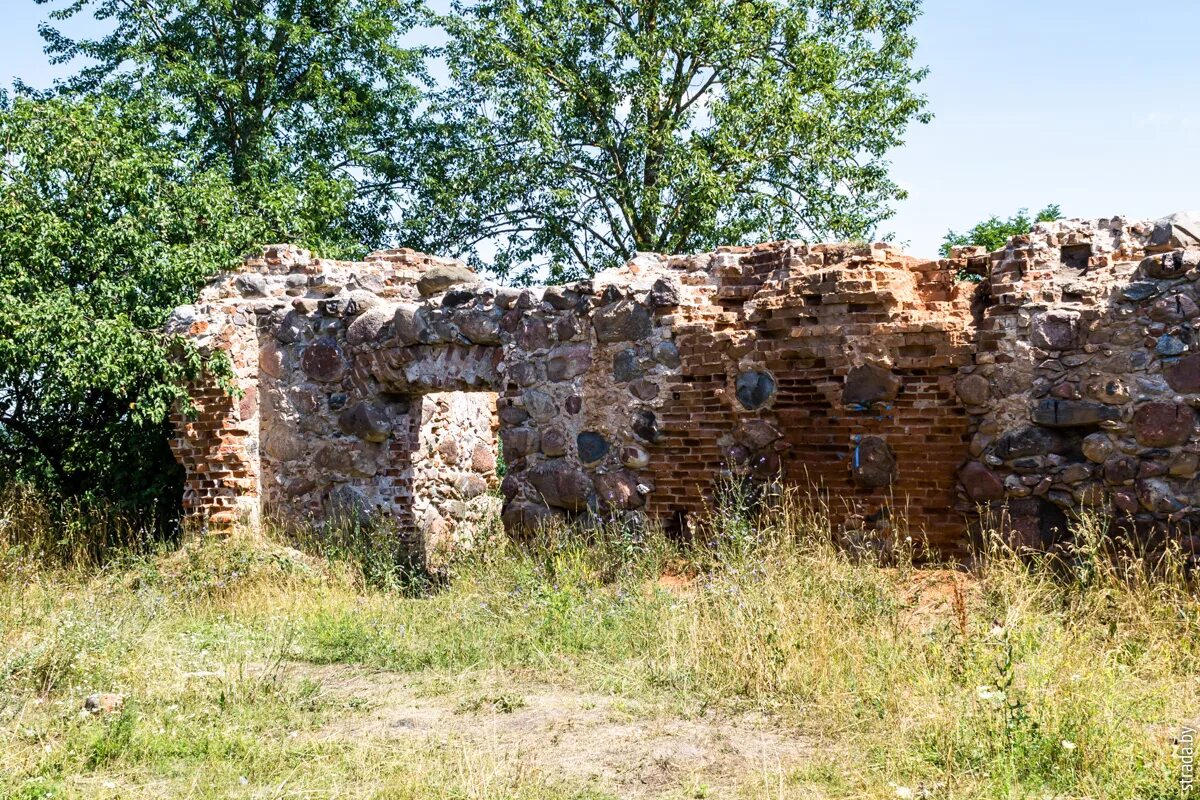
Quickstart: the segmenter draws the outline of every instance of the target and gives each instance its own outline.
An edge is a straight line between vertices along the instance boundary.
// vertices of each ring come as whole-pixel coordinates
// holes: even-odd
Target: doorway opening
[[[488,535],[498,523],[501,503],[499,488],[503,467],[499,451],[498,437],[497,394],[489,391],[446,391],[426,394],[413,398],[411,412],[418,427],[416,445],[411,458],[413,523],[423,543],[427,559],[431,565],[442,564],[453,550],[472,545],[479,537]]]

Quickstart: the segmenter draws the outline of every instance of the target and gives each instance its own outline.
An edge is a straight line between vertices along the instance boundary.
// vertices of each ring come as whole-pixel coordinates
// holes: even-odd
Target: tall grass
[[[34,563],[61,568],[89,568],[101,566],[111,558],[145,554],[160,546],[178,544],[178,531],[165,537],[146,523],[153,514],[129,514],[102,501],[77,498],[51,498],[34,489],[18,485],[0,488],[0,550],[8,560],[28,559]]]
[[[882,547],[855,537],[855,549],[845,548],[820,505],[787,490],[766,498],[725,492],[693,543],[670,542],[658,532],[607,525],[554,528],[519,544],[492,529],[419,590],[383,579],[368,557],[370,538],[304,543],[320,558],[248,538],[195,543],[172,555],[133,559],[97,575],[36,573],[0,581],[0,688],[7,699],[2,723],[16,728],[37,719],[57,755],[42,757],[31,744],[0,745],[0,760],[21,765],[11,787],[25,786],[30,775],[130,774],[149,783],[200,769],[201,755],[169,752],[155,730],[171,730],[182,703],[190,734],[225,743],[204,754],[231,782],[252,761],[256,786],[307,774],[288,745],[268,744],[281,727],[318,726],[355,711],[310,704],[297,684],[227,687],[221,697],[179,695],[177,674],[231,662],[360,664],[454,687],[483,675],[507,674],[512,681],[546,681],[658,703],[677,715],[754,713],[815,740],[812,759],[746,786],[748,796],[793,797],[1181,797],[1180,766],[1171,742],[1200,712],[1200,607],[1178,551],[1150,557],[1114,544],[1101,518],[1077,519],[1070,542],[1052,555],[1017,554],[993,534],[972,571],[912,565],[916,545],[894,536]],[[96,764],[76,739],[90,730],[36,709],[72,706],[84,692],[115,688],[139,699],[134,730],[114,733]],[[350,786],[362,779],[364,760],[389,758],[365,745],[324,762]],[[537,782],[507,791],[514,796],[570,797]],[[445,796],[483,796],[446,778]],[[327,786],[328,773],[311,772],[310,785]]]

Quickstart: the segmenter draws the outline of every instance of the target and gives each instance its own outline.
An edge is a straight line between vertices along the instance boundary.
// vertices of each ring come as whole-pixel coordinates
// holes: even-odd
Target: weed
[[[497,713],[508,714],[526,707],[526,700],[522,696],[511,693],[503,693],[496,695],[482,695],[465,698],[457,704],[457,712],[462,713],[477,713],[485,709],[489,709]]]

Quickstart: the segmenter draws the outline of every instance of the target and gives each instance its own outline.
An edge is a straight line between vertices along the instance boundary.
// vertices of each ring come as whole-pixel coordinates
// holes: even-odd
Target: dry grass
[[[902,553],[886,567],[835,548],[820,514],[790,498],[762,517],[732,507],[717,515],[704,545],[682,547],[616,530],[558,531],[520,548],[499,538],[457,561],[443,586],[379,580],[379,570],[247,539],[199,542],[174,552],[117,559],[102,568],[49,568],[10,542],[0,592],[0,797],[362,797],[483,798],[704,797],[843,798],[1183,797],[1172,739],[1200,713],[1200,606],[1174,561],[1152,565],[1108,557],[1100,521],[1081,521],[1073,548],[1050,563],[1022,560],[997,548],[972,574],[912,568]],[[82,699],[95,691],[117,691],[128,698],[124,711],[107,717],[81,717]]]

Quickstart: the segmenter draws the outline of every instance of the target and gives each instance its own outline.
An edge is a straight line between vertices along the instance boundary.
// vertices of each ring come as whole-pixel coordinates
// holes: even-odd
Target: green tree
[[[913,120],[925,121],[925,100],[913,88],[926,71],[913,65],[914,40],[908,31],[918,12],[919,0],[485,0],[473,5],[458,4],[443,22],[451,38],[443,53],[452,81],[431,103],[439,124],[428,127],[416,197],[404,226],[414,246],[470,253],[477,264],[504,274],[548,265],[553,280],[596,270],[648,250],[673,253],[772,238],[866,237],[890,214],[889,202],[905,195],[888,176],[885,155]]]
[[[301,187],[274,183],[271,208],[246,211],[224,165],[201,167],[199,156],[162,131],[175,124],[157,106],[102,97],[6,100],[0,95],[0,472],[1,480],[31,483],[64,496],[99,497],[137,511],[155,508],[168,518],[177,508],[182,479],[168,451],[166,415],[172,404],[184,399],[182,381],[204,366],[198,356],[160,333],[171,308],[194,299],[197,288],[218,269],[234,266],[253,242],[282,237],[304,241],[310,234],[293,223],[329,212],[304,207],[315,195]],[[320,201],[336,207],[339,198],[326,196]]]
[[[111,27],[108,35],[73,40],[48,22],[39,28],[54,63],[80,58],[88,65],[59,88],[73,93],[122,86],[126,91],[169,101],[182,113],[178,130],[206,166],[223,165],[243,193],[283,180],[322,192],[338,192],[347,180],[354,186],[353,202],[343,215],[323,220],[334,238],[348,236],[367,246],[382,244],[389,230],[392,207],[410,170],[405,161],[410,117],[422,93],[412,79],[424,76],[422,50],[402,47],[400,39],[417,21],[418,0],[51,0],[36,2],[62,5],[50,13],[52,23],[88,13]]]
[[[1026,208],[1019,209],[1016,214],[1004,220],[994,215],[982,221],[964,233],[958,233],[949,229],[939,250],[942,257],[949,257],[952,247],[961,246],[983,246],[990,252],[1003,247],[1012,236],[1026,234],[1030,232],[1034,223],[1058,220],[1063,218],[1058,204],[1050,204],[1037,213],[1034,219],[1030,218]]]

